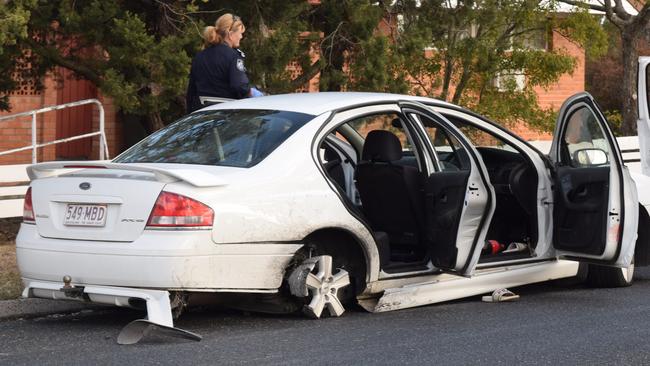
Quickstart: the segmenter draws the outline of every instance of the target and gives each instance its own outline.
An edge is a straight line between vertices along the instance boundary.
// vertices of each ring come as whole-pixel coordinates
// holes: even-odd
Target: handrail
[[[634,149],[621,149],[621,153],[624,154],[638,154],[640,153],[640,149],[638,148]],[[640,157],[638,158],[627,158],[623,157],[623,162],[626,163],[630,163],[639,162],[641,161]]]
[[[109,159],[109,153],[105,133],[104,108],[100,101],[96,99],[87,99],[74,102],[57,105],[0,117],[0,122],[7,120],[32,115],[31,128],[31,133],[32,145],[0,152],[0,156],[26,150],[32,150],[32,163],[37,163],[37,149],[43,147],[51,145],[100,135],[99,148],[99,160]],[[43,143],[37,144],[36,127],[36,115],[47,112],[57,110],[84,105],[88,104],[97,104],[99,111],[99,131],[84,134]]]

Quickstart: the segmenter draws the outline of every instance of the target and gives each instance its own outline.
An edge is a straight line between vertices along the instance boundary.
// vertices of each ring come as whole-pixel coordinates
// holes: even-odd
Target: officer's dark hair
[[[219,17],[216,21],[214,26],[207,26],[204,30],[203,35],[204,43],[204,47],[208,47],[212,45],[218,44],[223,42],[228,32],[232,31],[236,31],[240,29],[244,32],[245,26],[239,17],[230,13],[226,13]]]

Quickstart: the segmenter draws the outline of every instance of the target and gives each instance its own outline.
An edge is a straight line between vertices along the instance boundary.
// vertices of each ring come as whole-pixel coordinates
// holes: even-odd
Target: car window
[[[303,125],[314,117],[307,114],[283,111],[261,110],[217,110],[194,113],[156,132],[119,156],[113,161],[121,163],[175,163],[243,167],[250,167],[260,162]]]
[[[469,156],[457,138],[450,134],[438,125],[438,123],[428,117],[419,115],[414,115],[415,119],[420,119],[426,131],[428,137],[434,148],[440,164],[440,169],[444,171],[470,170],[471,166],[469,160]]]
[[[571,113],[562,140],[568,154],[565,158],[571,166],[576,166],[597,165],[604,166],[608,165],[607,159],[610,149],[604,133],[596,117],[590,108],[583,106]]]
[[[506,150],[512,152],[518,152],[515,148],[510,145],[503,140],[472,125],[466,124],[456,124],[462,132],[470,141],[474,146],[495,149]]]
[[[461,118],[451,115],[443,115],[460,129],[463,134],[469,139],[479,153],[483,162],[487,169],[490,179],[493,184],[509,184],[511,172],[518,167],[522,167],[526,159],[521,151],[517,149],[510,143],[504,139],[492,133],[481,129]]]
[[[401,126],[400,117],[395,113],[388,113],[384,114],[378,114],[359,118],[346,123],[351,127],[365,139],[369,132],[373,130],[386,130],[396,135],[400,140],[403,152],[412,152],[413,148],[411,142]]]

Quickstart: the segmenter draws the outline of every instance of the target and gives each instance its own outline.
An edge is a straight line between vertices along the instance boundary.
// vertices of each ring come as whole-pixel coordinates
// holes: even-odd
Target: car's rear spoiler
[[[32,180],[58,176],[75,170],[92,169],[105,169],[129,171],[149,173],[153,175],[157,181],[167,183],[178,181],[184,181],[196,187],[211,187],[228,185],[227,181],[220,177],[210,173],[196,169],[165,169],[142,165],[114,163],[102,161],[63,161],[59,162],[47,162],[30,165],[26,168],[28,176]]]

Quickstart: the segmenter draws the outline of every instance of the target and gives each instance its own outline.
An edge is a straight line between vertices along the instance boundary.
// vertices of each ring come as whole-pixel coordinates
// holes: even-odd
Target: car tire
[[[633,260],[629,267],[623,268],[604,266],[593,264],[589,264],[586,284],[592,287],[603,287],[607,288],[626,287],[632,285],[633,281],[635,265]]]

